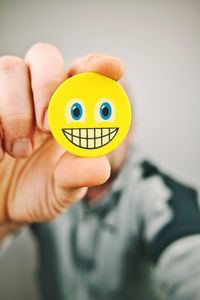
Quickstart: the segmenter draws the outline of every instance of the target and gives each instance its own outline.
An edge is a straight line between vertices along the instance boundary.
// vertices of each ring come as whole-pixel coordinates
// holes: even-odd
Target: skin
[[[47,121],[47,107],[52,94],[59,85],[67,78],[81,72],[96,71],[118,81],[123,76],[124,70],[122,62],[117,58],[101,54],[90,54],[84,57],[76,59],[66,72],[63,58],[59,50],[50,44],[37,43],[28,50],[24,59],[12,56],[6,56],[0,57],[0,174],[0,240],[2,241],[7,234],[12,232],[22,225],[34,222],[42,222],[50,220],[56,217],[87,194],[86,200],[95,200],[103,194],[110,183],[109,177],[112,169],[112,174],[117,174],[126,156],[129,139],[127,137],[120,146],[106,157],[90,158],[81,158],[68,153],[57,144],[50,133]]]

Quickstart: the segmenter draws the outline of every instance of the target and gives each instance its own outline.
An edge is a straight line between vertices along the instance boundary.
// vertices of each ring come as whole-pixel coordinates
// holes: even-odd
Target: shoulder
[[[162,188],[162,190],[168,191],[168,195],[165,200],[165,206],[163,202],[164,200],[160,198],[158,201],[163,208],[163,210],[156,209],[156,203],[151,203],[154,207],[155,214],[152,215],[152,222],[158,220],[158,215],[160,212],[160,219],[168,212],[169,217],[162,223],[160,223],[160,228],[158,227],[154,235],[151,236],[149,243],[150,256],[155,263],[165,249],[174,242],[182,238],[196,234],[200,234],[200,215],[198,194],[197,189],[180,181],[165,173],[152,163],[146,160],[145,160],[140,163],[141,169],[141,181],[144,181],[148,182],[148,190],[151,194],[152,189],[151,182],[154,182],[154,188]],[[156,196],[156,191],[154,190],[153,195]]]

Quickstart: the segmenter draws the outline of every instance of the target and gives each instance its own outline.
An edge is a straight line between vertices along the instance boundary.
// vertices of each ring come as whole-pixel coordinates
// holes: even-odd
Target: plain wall
[[[125,63],[127,78],[131,87],[134,98],[135,124],[136,128],[135,139],[142,149],[165,169],[187,182],[198,185],[200,180],[200,136],[199,132],[200,98],[200,0],[142,1],[127,0],[123,1],[112,0],[92,1],[52,1],[0,0],[0,55],[8,54],[22,56],[34,42],[52,42],[62,51],[67,67],[74,58],[92,52],[102,52],[120,57]],[[38,299],[34,274],[37,262],[36,255],[36,247],[27,230],[24,232],[0,259],[0,300],[8,300]]]

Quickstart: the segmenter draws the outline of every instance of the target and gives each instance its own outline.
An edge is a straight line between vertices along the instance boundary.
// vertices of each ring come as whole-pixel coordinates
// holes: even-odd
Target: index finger
[[[48,129],[47,120],[47,115],[46,111],[51,97],[56,88],[66,79],[66,73],[65,69],[64,60],[61,54],[58,49],[54,46],[50,44],[41,43],[37,43],[30,48],[26,55],[25,59],[30,69],[31,83],[35,112],[36,120],[38,128],[44,130]]]

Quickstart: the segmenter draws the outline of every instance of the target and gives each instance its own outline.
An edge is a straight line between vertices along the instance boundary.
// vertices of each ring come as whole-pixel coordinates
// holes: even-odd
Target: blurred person
[[[137,151],[132,142],[132,134],[134,137],[134,121],[127,137],[119,147],[105,157],[91,158],[81,158],[68,153],[57,144],[50,133],[47,120],[48,103],[54,90],[67,78],[84,71],[94,71],[105,75],[117,81],[123,77],[124,69],[122,62],[117,58],[101,54],[90,54],[75,60],[66,72],[61,52],[51,44],[37,43],[29,49],[24,59],[12,56],[4,56],[0,58],[0,112],[1,126],[0,153],[0,190],[1,194],[0,209],[0,228],[1,252],[5,248],[7,240],[24,225],[29,224],[38,244],[40,267],[38,274],[43,300],[69,300],[154,299],[164,299],[177,300],[200,299],[200,217],[197,191],[193,188],[180,183],[166,174]]]

